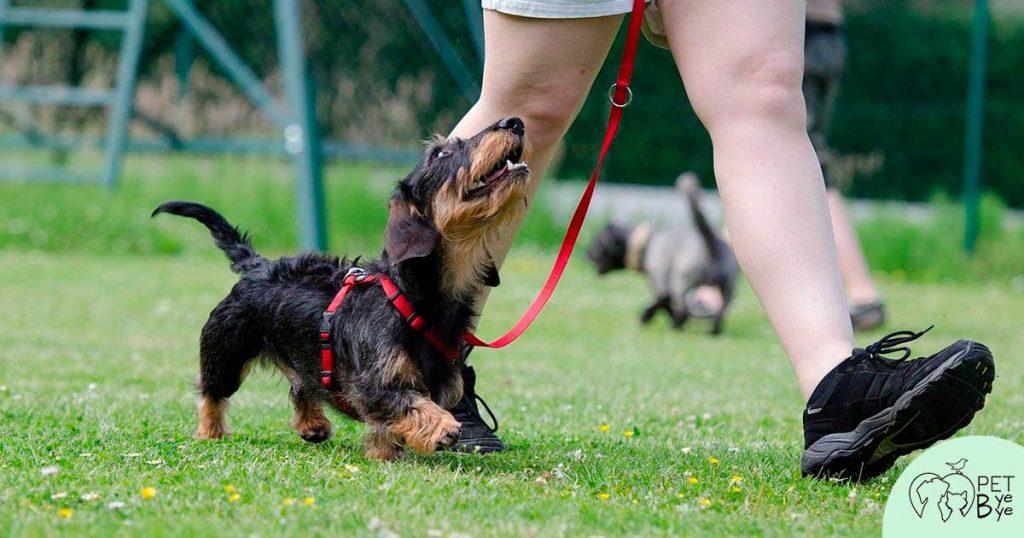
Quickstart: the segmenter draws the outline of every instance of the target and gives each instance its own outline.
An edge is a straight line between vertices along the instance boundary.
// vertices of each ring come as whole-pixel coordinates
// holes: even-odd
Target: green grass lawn
[[[641,329],[635,319],[648,294],[636,274],[599,279],[577,258],[546,312],[520,342],[502,351],[478,350],[472,357],[481,379],[479,388],[499,417],[508,452],[486,456],[441,454],[384,464],[362,458],[362,426],[333,414],[337,436],[319,446],[305,444],[286,426],[291,414],[286,382],[276,373],[256,371],[233,400],[229,419],[235,435],[219,442],[192,440],[198,333],[206,315],[235,279],[209,242],[178,256],[63,254],[0,249],[0,529],[11,535],[370,535],[436,536],[459,535],[878,535],[885,499],[903,464],[872,483],[854,486],[799,478],[801,400],[786,360],[749,289],[743,288],[722,338],[711,339],[700,321],[675,334],[662,322]],[[937,325],[916,347],[917,354],[930,353],[962,336],[985,341],[995,353],[999,376],[987,407],[967,431],[1024,442],[1023,295],[1004,282],[981,285],[884,283],[895,329]],[[536,291],[552,255],[521,248],[507,265],[481,334],[493,337],[513,321]],[[147,487],[156,488],[152,499],[139,495]],[[227,485],[239,495],[233,503]]]

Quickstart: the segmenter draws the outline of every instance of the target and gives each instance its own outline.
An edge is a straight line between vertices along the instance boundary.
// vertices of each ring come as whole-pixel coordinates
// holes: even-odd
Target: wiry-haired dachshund
[[[228,433],[225,416],[229,398],[237,391],[251,363],[260,356],[282,371],[291,384],[290,394],[295,410],[292,426],[306,442],[322,442],[331,436],[332,427],[321,406],[325,403],[358,416],[368,424],[366,457],[389,461],[402,455],[404,445],[427,454],[454,442],[460,425],[447,410],[462,397],[461,359],[451,360],[438,346],[458,349],[474,315],[474,300],[484,285],[496,285],[497,274],[488,250],[525,208],[529,170],[522,162],[525,145],[524,123],[517,118],[505,118],[469,139],[433,137],[416,169],[399,182],[392,195],[383,254],[362,266],[367,274],[381,275],[393,282],[441,343],[429,342],[425,332],[413,328],[379,285],[354,286],[328,323],[331,347],[338,361],[325,384],[321,382],[320,326],[325,309],[342,286],[354,262],[317,252],[271,261],[257,254],[248,239],[211,208],[188,202],[167,202],[153,211],[191,217],[207,226],[241,278],[211,314],[201,334],[197,439],[219,438]]]

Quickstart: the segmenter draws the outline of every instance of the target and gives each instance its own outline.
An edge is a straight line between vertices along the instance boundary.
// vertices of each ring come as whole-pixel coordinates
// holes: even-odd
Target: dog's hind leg
[[[669,306],[669,302],[670,300],[668,296],[660,296],[653,303],[646,307],[641,315],[640,320],[642,324],[648,324],[653,318],[659,310],[664,309],[671,313]]]
[[[713,319],[711,330],[711,335],[717,336],[722,333],[725,314],[732,300],[735,291],[733,282],[726,279],[718,284],[722,298],[722,303],[721,307],[715,315]]]
[[[323,403],[320,398],[317,388],[309,387],[305,379],[289,368],[282,368],[291,385],[290,395],[295,411],[291,425],[303,440],[312,443],[318,443],[328,440],[332,434],[332,426],[329,420],[323,412]]]
[[[671,317],[671,325],[673,329],[681,329],[689,318],[690,314],[683,297],[678,297],[678,298],[671,300],[669,305],[666,307]]]
[[[198,383],[199,400],[198,411],[198,426],[194,436],[198,439],[217,439],[229,434],[226,422],[228,398],[236,392],[245,376],[249,365],[260,351],[260,342],[250,323],[240,315],[238,305],[226,299],[213,311],[202,332],[200,344],[200,373]]]

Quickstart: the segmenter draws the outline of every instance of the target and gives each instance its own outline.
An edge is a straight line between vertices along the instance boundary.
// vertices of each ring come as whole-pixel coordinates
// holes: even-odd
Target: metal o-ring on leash
[[[624,103],[618,103],[615,99],[616,90],[620,87],[618,81],[609,87],[608,94],[608,98],[612,106],[619,108],[625,108],[629,106],[633,99],[633,93],[629,85],[623,86],[627,93]]]

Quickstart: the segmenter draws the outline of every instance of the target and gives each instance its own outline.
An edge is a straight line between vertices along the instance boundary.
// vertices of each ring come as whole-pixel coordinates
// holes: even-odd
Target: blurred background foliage
[[[192,221],[166,216],[150,219],[149,214],[158,204],[171,199],[198,200],[223,212],[231,222],[251,232],[259,252],[274,255],[294,252],[297,247],[294,223],[294,192],[287,164],[268,158],[145,156],[129,160],[120,188],[112,192],[101,187],[60,184],[24,185],[0,182],[0,200],[15,200],[19,203],[0,203],[0,249],[104,254],[177,254],[220,257],[205,228]],[[901,205],[881,204],[857,222],[871,268],[893,279],[917,282],[1011,282],[1024,291],[1024,227],[1019,218],[1007,218],[1007,208],[999,198],[991,194],[983,197],[981,234],[976,253],[970,257],[962,251],[963,206],[945,195],[932,196],[927,212],[917,211],[912,219]],[[328,250],[339,254],[372,256],[380,252],[387,213],[383,211],[393,183],[405,173],[406,169],[344,163],[327,167],[325,177],[328,228],[331,232]],[[567,217],[551,208],[543,191],[530,213],[516,248],[534,248],[549,252],[561,242]],[[590,214],[580,244],[585,246],[609,215]],[[577,263],[582,263],[582,247],[577,248]]]
[[[832,128],[833,146],[846,157],[842,182],[853,197],[923,201],[940,192],[957,197],[961,179],[967,64],[972,2],[964,0],[855,0],[846,2],[850,57]],[[471,104],[403,2],[370,0],[307,0],[303,8],[311,68],[316,82],[318,118],[324,137],[354,144],[412,149],[431,132],[447,132]],[[275,136],[273,127],[214,67],[200,48],[184,87],[176,74],[180,27],[161,2],[152,2],[136,104],[141,120],[133,127],[135,136],[172,132],[179,136]],[[640,49],[634,86],[636,98],[605,170],[606,181],[669,185],[683,169],[696,169],[710,183],[712,162],[709,138],[689,107],[669,52],[645,44]],[[983,187],[1013,207],[1024,208],[1024,186],[1017,166],[1024,121],[1024,2],[994,0],[994,22],[990,33],[985,122]],[[95,86],[109,86],[120,36],[109,32],[20,32],[10,29],[3,34],[7,48],[0,74],[6,81],[70,81]],[[271,89],[279,87],[271,0],[194,0],[197,6]],[[607,111],[605,92],[613,79],[621,46],[621,35],[582,112],[566,139],[563,158],[552,175],[575,180],[590,174]],[[445,0],[427,0],[457,55],[474,78],[479,76],[479,62],[462,9]],[[64,109],[41,114],[54,129],[102,133],[101,111]],[[22,0],[13,3],[121,9],[125,0]]]

